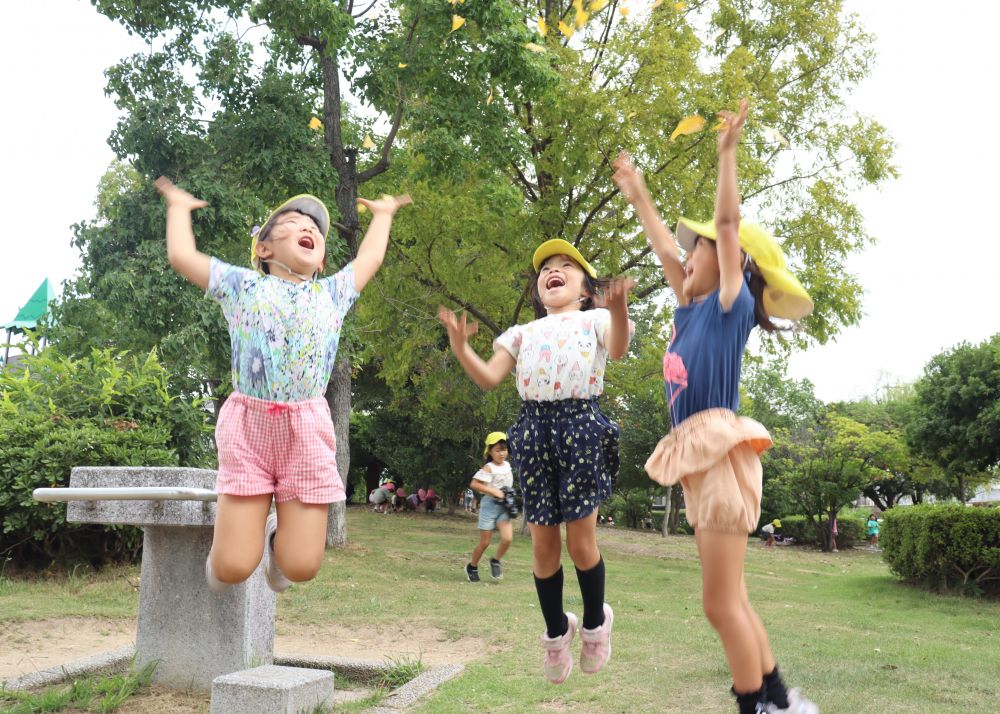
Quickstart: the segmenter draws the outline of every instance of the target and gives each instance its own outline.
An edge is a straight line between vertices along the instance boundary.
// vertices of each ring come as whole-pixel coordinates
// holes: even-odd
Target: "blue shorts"
[[[478,521],[478,530],[491,531],[495,529],[498,522],[505,521],[509,521],[510,517],[502,503],[488,494],[484,494],[481,500]]]
[[[517,421],[507,433],[512,462],[519,474],[526,520],[537,525],[554,525],[583,518],[593,513],[599,503],[611,496],[612,484],[619,472],[619,428],[601,413],[596,400],[569,399],[556,401],[523,401]]]

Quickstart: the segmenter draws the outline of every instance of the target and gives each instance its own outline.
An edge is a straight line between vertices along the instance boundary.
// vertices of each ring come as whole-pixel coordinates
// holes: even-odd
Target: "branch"
[[[356,19],[364,16],[369,11],[377,4],[378,0],[374,0],[367,8],[356,15],[351,14],[353,18]],[[353,1],[351,4],[351,9],[353,12]]]
[[[389,165],[389,158],[393,142],[401,124],[405,105],[405,101],[401,97],[392,121],[392,126],[383,144],[380,158],[378,162],[358,175],[358,183],[361,184],[382,173],[388,169]]]
[[[782,186],[789,183],[796,181],[812,178],[830,169],[835,169],[840,167],[847,159],[824,166],[809,174],[797,175],[787,178],[775,183],[766,185],[750,193],[743,196],[744,201],[748,200],[765,191]]]

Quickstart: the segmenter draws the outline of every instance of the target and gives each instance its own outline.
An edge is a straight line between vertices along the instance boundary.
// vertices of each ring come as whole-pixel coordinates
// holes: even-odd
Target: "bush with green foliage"
[[[94,350],[88,359],[70,359],[51,346],[23,359],[19,366],[0,373],[0,556],[13,558],[18,567],[85,561],[100,563],[135,558],[140,541],[138,529],[65,523],[66,505],[37,503],[31,497],[34,488],[68,486],[72,467],[92,465],[125,466],[209,466],[212,462],[207,413],[196,399],[181,399],[168,394],[166,373],[153,353],[143,358],[110,350]]]
[[[935,504],[895,508],[886,512],[880,538],[883,555],[891,570],[908,582],[934,590],[963,592],[967,594],[1000,596],[1000,508],[976,508],[953,504]]]
[[[821,547],[820,535],[816,523],[805,516],[798,515],[780,517],[783,535],[794,537],[796,544]],[[854,517],[838,517],[838,534],[837,539],[838,549],[846,549],[851,548],[865,540],[865,520]],[[828,527],[825,519],[819,526],[823,528]],[[767,522],[762,520],[761,525]]]

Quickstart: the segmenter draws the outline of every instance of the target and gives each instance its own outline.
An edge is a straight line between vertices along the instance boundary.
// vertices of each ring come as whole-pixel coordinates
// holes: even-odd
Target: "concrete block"
[[[197,501],[168,501],[72,501],[67,504],[67,520],[71,522],[112,524],[186,526],[214,526],[216,503]],[[70,486],[74,488],[164,486],[214,489],[216,478],[215,470],[174,467],[100,467],[74,467],[71,473]]]
[[[334,678],[332,671],[267,665],[218,677],[212,682],[211,714],[299,714],[303,712],[311,713],[319,706],[329,706],[333,704]]]

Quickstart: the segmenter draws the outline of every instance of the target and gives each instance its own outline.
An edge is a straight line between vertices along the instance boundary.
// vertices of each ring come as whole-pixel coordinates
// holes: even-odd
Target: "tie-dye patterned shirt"
[[[517,388],[522,399],[530,401],[553,401],[567,399],[588,399],[602,395],[607,357],[607,350],[604,342],[605,334],[611,323],[609,310],[601,308],[583,311],[578,310],[547,316],[522,325],[513,326],[495,339],[494,348],[501,347],[516,359]],[[630,338],[634,328],[630,321]]]
[[[227,320],[231,343],[232,382],[235,390],[248,396],[276,402],[298,402],[323,395],[334,364],[344,317],[359,295],[355,288],[353,264],[348,264],[335,275],[313,282],[296,283],[265,275],[212,258],[207,295],[219,303]]]

